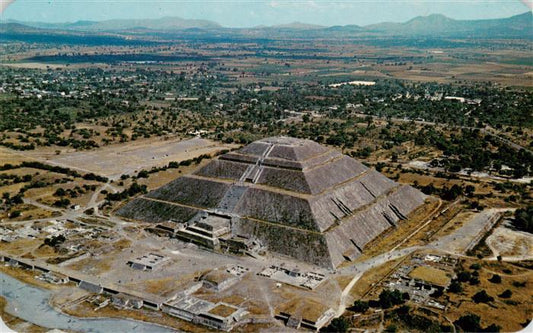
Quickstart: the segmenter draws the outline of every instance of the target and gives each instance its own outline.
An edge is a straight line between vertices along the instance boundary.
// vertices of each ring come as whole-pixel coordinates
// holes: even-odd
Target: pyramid
[[[177,236],[210,247],[216,247],[219,241],[229,245],[232,239],[253,240],[273,252],[324,267],[333,268],[360,255],[365,245],[386,230],[399,224],[415,209],[424,203],[426,196],[411,186],[398,184],[372,169],[334,149],[324,146],[312,141],[287,137],[272,137],[253,142],[237,151],[230,152],[219,157],[190,175],[183,176],[143,196],[131,201],[118,210],[117,214],[127,218],[156,223],[170,221],[181,226]]]

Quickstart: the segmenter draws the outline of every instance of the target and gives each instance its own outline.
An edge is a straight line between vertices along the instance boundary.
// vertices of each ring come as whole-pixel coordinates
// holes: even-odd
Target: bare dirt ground
[[[524,260],[533,258],[533,238],[531,235],[524,232],[516,231],[510,229],[505,226],[500,226],[494,230],[494,231],[486,240],[486,244],[492,251],[495,257],[501,255],[506,260],[511,259],[517,259]]]
[[[528,67],[518,65],[483,61],[476,63],[461,63],[444,55],[437,58],[440,59],[430,64],[407,66],[377,66],[377,69],[387,73],[394,77],[410,80],[426,82],[428,81],[445,83],[460,79],[467,79],[473,81],[488,81],[497,82],[504,85],[509,85],[532,86],[531,74],[528,71]],[[503,52],[500,56],[506,56]]]
[[[10,163],[11,164],[17,164],[23,161],[29,160],[29,159],[25,157],[18,152],[4,147],[0,147],[0,164]]]
[[[31,152],[17,153],[38,160],[44,160],[49,164],[70,168],[86,172],[91,172],[114,179],[123,174],[130,174],[143,169],[149,169],[155,166],[159,167],[166,165],[170,162],[190,159],[203,154],[212,154],[221,150],[234,147],[209,140],[198,138],[183,140],[176,138],[168,139],[158,138],[153,140],[137,141],[121,144],[110,145],[96,150],[72,152],[59,155],[54,153],[41,150]]]

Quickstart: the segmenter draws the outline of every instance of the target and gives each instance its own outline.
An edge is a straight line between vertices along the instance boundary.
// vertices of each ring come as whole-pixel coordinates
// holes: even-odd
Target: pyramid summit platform
[[[372,169],[334,149],[324,146],[312,141],[287,137],[272,137],[253,142],[237,151],[230,152],[219,157],[190,175],[183,176],[143,196],[131,201],[117,211],[118,215],[132,219],[164,224],[174,237],[210,248],[249,253],[261,247],[270,251],[323,267],[334,268],[346,260],[352,260],[361,254],[365,245],[386,230],[404,221],[411,212],[424,203],[426,196],[411,186],[398,184]]]

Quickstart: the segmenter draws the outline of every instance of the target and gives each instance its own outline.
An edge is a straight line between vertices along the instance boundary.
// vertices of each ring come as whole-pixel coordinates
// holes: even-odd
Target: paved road
[[[503,212],[514,210],[512,209],[498,209],[487,209],[473,216],[468,222],[464,223],[461,227],[450,234],[442,237],[439,239],[427,245],[425,247],[445,251],[457,254],[463,254],[473,246],[473,241],[477,240],[490,229],[490,228],[499,218]]]
[[[485,129],[481,129],[481,133],[489,135],[501,141],[506,144],[512,148],[516,150],[522,150],[522,149],[532,154],[533,154],[533,151],[527,148],[517,144],[513,142],[508,139],[491,132]]]

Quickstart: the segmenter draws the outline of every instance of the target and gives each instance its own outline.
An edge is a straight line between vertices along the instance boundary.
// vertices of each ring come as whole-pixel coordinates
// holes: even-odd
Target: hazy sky
[[[246,27],[260,25],[270,25],[288,23],[296,21],[325,25],[341,25],[352,24],[363,25],[387,21],[402,22],[417,16],[438,13],[457,19],[476,19],[506,17],[525,12],[533,0],[373,0],[339,0],[335,1],[321,0],[232,0],[228,1],[218,0],[199,1],[187,0],[108,0],[16,0],[1,15],[2,20],[12,19],[24,21],[69,22],[80,20],[101,20],[121,18],[157,18],[167,16],[177,16],[185,18],[206,19],[215,21],[227,27]]]

